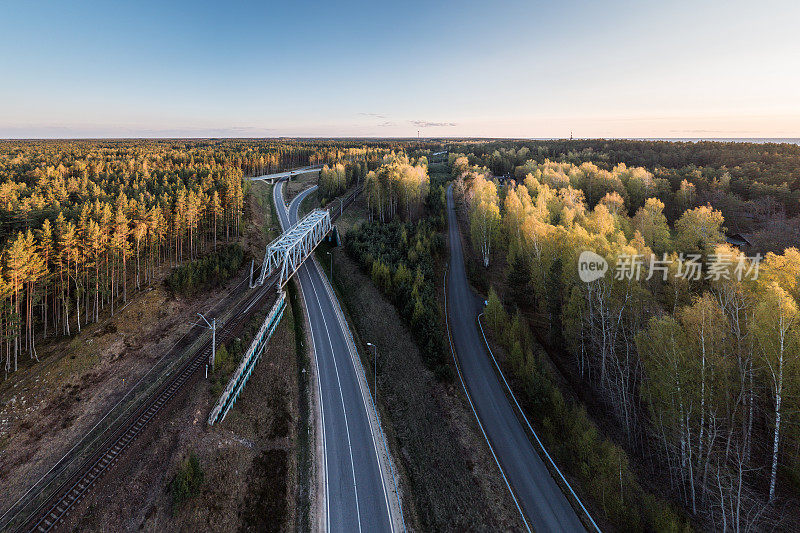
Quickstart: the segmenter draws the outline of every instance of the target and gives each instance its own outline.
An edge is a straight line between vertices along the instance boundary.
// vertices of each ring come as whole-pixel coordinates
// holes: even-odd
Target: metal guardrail
[[[208,420],[209,426],[223,420],[240,395],[265,347],[282,317],[285,306],[286,293],[281,291],[276,302],[271,309],[238,366],[209,416]]]
[[[580,498],[548,452],[543,443],[534,429],[506,379],[504,374],[489,344],[482,326],[480,318],[485,313],[481,312],[476,319],[487,349],[491,356],[493,362],[498,373],[502,379],[508,394],[511,396],[518,411],[524,420],[531,434],[546,457],[548,461],[581,509],[586,517],[597,533],[601,533],[601,530]]]

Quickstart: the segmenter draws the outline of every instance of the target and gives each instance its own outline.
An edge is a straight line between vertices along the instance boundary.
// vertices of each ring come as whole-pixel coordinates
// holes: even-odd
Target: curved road
[[[311,331],[318,378],[318,389],[322,426],[323,455],[322,464],[325,492],[323,530],[348,532],[403,531],[396,500],[386,466],[382,444],[376,443],[377,423],[373,413],[365,380],[359,374],[356,365],[357,355],[353,346],[348,343],[347,325],[333,300],[333,293],[313,254],[298,268],[297,275],[305,301]],[[284,229],[297,222],[300,203],[315,187],[307,190],[294,198],[287,210],[283,200],[283,182],[278,182],[272,192],[281,224]]]
[[[453,346],[457,355],[461,372],[473,406],[506,480],[530,528],[538,532],[565,531],[569,532],[586,531],[582,523],[534,448],[528,434],[518,419],[485,349],[485,343],[477,327],[477,316],[484,302],[470,290],[465,272],[463,254],[451,186],[447,191],[450,250],[450,263],[447,286],[447,311]]]

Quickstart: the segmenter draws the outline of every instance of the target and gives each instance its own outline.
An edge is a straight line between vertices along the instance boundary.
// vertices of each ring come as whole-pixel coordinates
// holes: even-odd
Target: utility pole
[[[329,251],[327,252],[326,252],[330,257],[331,258],[330,265],[330,274],[331,282],[333,285],[333,256],[331,252]]]
[[[211,357],[212,365],[212,372],[214,371],[215,365],[215,357],[216,335],[216,318],[214,318],[212,324],[212,353]]]
[[[207,326],[200,326],[205,327],[212,330],[212,349],[210,357],[210,362],[213,373],[215,366],[215,358],[216,336],[216,318],[213,318],[211,323],[208,321],[205,316],[198,312],[197,315],[199,316],[206,322]]]
[[[374,387],[375,391],[374,391],[376,410],[377,408],[377,351],[377,347],[373,344],[371,342],[367,342],[367,346],[371,347],[373,350],[373,357],[374,379]]]

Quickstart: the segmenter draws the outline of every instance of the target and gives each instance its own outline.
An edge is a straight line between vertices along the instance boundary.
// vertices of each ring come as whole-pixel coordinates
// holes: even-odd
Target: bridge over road
[[[303,263],[332,228],[332,220],[359,193],[358,189],[342,200],[333,215],[327,210],[316,210],[289,228],[290,217],[282,197],[282,182],[298,171],[259,177],[276,181],[275,198],[282,226],[288,230],[268,248],[258,282],[254,284],[251,270],[249,292],[243,278],[229,299],[219,302],[212,313],[217,319],[216,341],[225,342],[236,334],[258,308],[271,310],[209,419],[210,424],[222,420],[237,398],[283,313],[285,297],[281,287],[297,272],[310,304],[312,291],[317,310],[308,310],[315,347],[315,357],[325,361],[319,371],[320,407],[325,407],[328,418],[322,420],[324,483],[333,480],[334,487],[326,485],[322,529],[340,531],[368,530],[399,531],[404,529],[393,471],[385,442],[351,335],[331,289],[313,260],[313,271]],[[212,338],[208,336],[187,336],[185,344],[180,341],[101,418],[95,426],[22,496],[0,515],[0,530],[33,531],[51,531],[84,498],[138,436],[163,412],[169,410],[169,403],[179,390],[193,381],[213,351]],[[296,197],[289,209],[295,222],[300,202],[313,188]],[[340,402],[334,399],[333,378]],[[344,474],[348,456],[350,477]],[[317,277],[312,283],[306,280],[312,275]]]
[[[274,273],[279,272],[278,286],[282,287],[286,283],[332,228],[330,212],[325,209],[315,209],[300,221],[296,223],[271,243],[267,247],[257,284],[262,285],[267,277]]]
[[[252,181],[264,181],[272,183],[304,174],[321,171],[322,165],[312,165],[314,166],[309,166],[282,172],[258,176],[249,178]]]
[[[322,456],[318,458],[324,489],[320,520],[315,529],[336,532],[381,531],[400,533],[405,530],[392,463],[359,357],[348,326],[331,286],[315,258],[311,257],[298,267],[296,273],[304,299],[312,336],[318,399],[318,425],[320,429]],[[300,203],[316,188],[308,189],[293,199],[288,209],[283,200],[283,182],[277,182],[273,195],[281,224],[285,229],[297,223]]]

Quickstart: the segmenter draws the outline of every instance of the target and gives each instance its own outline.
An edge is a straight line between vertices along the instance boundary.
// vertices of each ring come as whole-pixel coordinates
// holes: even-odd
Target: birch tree
[[[495,183],[479,174],[474,180],[471,191],[470,206],[470,223],[471,235],[474,246],[480,250],[484,267],[488,267],[491,255],[492,243],[497,240],[500,223],[499,201]]]
[[[772,446],[768,496],[770,502],[774,501],[777,476],[783,407],[783,401],[789,389],[794,390],[797,386],[798,359],[800,355],[800,332],[798,332],[798,306],[788,293],[775,282],[770,282],[762,290],[760,303],[756,309],[753,326],[758,346],[758,352],[764,367],[774,406]]]

